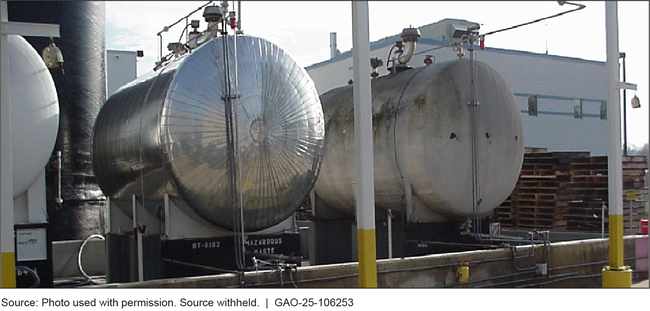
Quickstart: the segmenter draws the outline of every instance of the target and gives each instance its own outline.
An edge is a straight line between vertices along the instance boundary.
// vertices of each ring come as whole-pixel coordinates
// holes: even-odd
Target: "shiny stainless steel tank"
[[[407,212],[411,222],[427,222],[462,220],[473,215],[472,147],[470,119],[470,60],[462,59],[413,69],[372,80],[372,92],[374,143],[375,202],[377,208]],[[513,93],[502,77],[491,67],[481,62],[476,62],[476,98],[478,105],[477,138],[481,214],[489,213],[508,197],[517,182],[523,159],[523,130],[521,113]],[[327,207],[354,214],[355,208],[354,130],[352,86],[345,86],[321,94],[326,123],[325,151],[321,173],[314,188],[315,192]],[[406,210],[406,202],[412,201],[413,210]]]
[[[220,37],[179,58],[160,70],[139,78],[120,89],[108,99],[98,116],[95,126],[93,149],[94,170],[100,187],[111,198],[130,198],[133,194],[148,199],[161,199],[165,193],[181,197],[191,209],[188,214],[198,216],[221,228],[233,229],[230,175],[227,152],[225,109],[225,72],[229,71],[235,99],[238,161],[241,204],[244,217],[244,231],[255,231],[270,227],[286,219],[299,207],[311,190],[318,175],[321,162],[324,134],[324,121],[319,98],[314,84],[304,69],[296,64],[282,49],[262,39],[248,36]],[[229,67],[224,66],[223,43],[227,40]]]

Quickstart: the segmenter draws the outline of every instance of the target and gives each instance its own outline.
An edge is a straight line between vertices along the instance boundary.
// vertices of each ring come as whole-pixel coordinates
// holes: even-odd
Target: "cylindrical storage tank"
[[[232,98],[235,116],[238,193],[243,212],[243,229],[249,232],[268,228],[286,219],[299,208],[313,187],[321,165],[324,134],[323,113],[315,86],[305,70],[294,62],[282,49],[263,39],[247,36],[227,36],[214,39],[188,54],[180,57],[158,71],[139,78],[121,88],[106,101],[96,120],[93,147],[94,170],[99,184],[106,195],[112,198],[130,199],[132,195],[149,199],[160,199],[166,193],[182,198],[190,208],[186,212],[221,228],[233,230],[233,210],[228,149],[225,113],[227,99]]]
[[[431,222],[463,220],[474,215],[471,122],[472,101],[470,60],[461,59],[404,71],[372,80],[372,97],[374,145],[375,201],[377,208],[408,212],[410,222]],[[480,207],[480,214],[484,215],[492,211],[508,197],[517,182],[523,159],[523,128],[520,110],[513,93],[502,77],[487,64],[475,61],[475,98],[478,103],[476,130],[476,153]],[[355,147],[352,86],[345,86],[323,93],[321,97],[326,123],[326,137],[322,171],[314,188],[317,195],[327,207],[351,214],[355,212],[355,177],[354,158]],[[413,207],[407,210],[407,202]]]
[[[61,51],[64,59],[63,70],[59,68],[50,70],[58,94],[60,113],[60,124],[54,152],[61,152],[61,172],[60,176],[62,204],[57,203],[59,176],[53,165],[46,171],[48,216],[52,229],[52,240],[82,240],[93,234],[103,233],[104,228],[105,198],[96,182],[92,169],[91,149],[92,129],[96,115],[106,99],[105,42],[105,3],[100,1],[7,1],[9,21],[54,24],[60,25],[60,38],[53,38],[54,42]],[[50,44],[50,38],[38,37],[26,37],[27,40],[39,53]]]
[[[11,127],[13,174],[13,196],[15,197],[25,192],[35,182],[46,166],[55,144],[59,121],[59,108],[56,89],[52,78],[42,58],[23,37],[16,35],[8,35],[3,42],[2,52],[8,55],[10,66],[2,69],[3,79],[10,79]]]

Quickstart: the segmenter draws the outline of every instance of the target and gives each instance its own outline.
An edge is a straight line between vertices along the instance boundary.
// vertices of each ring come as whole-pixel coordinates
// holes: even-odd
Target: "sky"
[[[329,59],[329,34],[336,31],[338,48],[342,53],[352,48],[351,1],[242,1],[240,14],[242,30],[245,34],[260,37],[276,44],[284,50],[300,65],[304,67]],[[400,33],[403,28],[424,26],[446,18],[462,19],[481,24],[480,32],[485,33],[528,22],[575,8],[569,4],[560,6],[557,1],[503,2],[483,1],[369,1],[369,33],[371,42]],[[585,9],[533,24],[487,36],[486,47],[500,48],[571,57],[599,61],[606,61],[605,3],[601,1],[570,1],[585,5]],[[145,56],[138,61],[138,76],[152,71],[159,54],[159,43],[157,33],[209,1],[106,1],[106,48],[114,50],[143,50]],[[649,86],[649,1],[618,1],[619,50],[626,53],[626,81],[637,84],[637,91],[627,91],[627,113],[628,145],[632,147],[640,147],[648,142],[648,123],[650,99]],[[184,25],[184,21],[162,34],[165,55],[167,43],[177,41]],[[200,30],[204,30],[206,25],[201,16],[203,9],[188,18],[201,20]],[[630,101],[635,94],[640,99],[641,108],[631,109]],[[230,0],[231,10],[236,10],[236,2]]]

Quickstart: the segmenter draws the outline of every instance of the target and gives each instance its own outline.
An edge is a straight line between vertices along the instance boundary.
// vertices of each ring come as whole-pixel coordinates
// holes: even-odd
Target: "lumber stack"
[[[588,152],[536,152],[525,154],[520,177],[512,193],[496,210],[497,217],[503,226],[530,228],[562,229],[569,230],[600,230],[603,225],[607,226],[608,183],[607,156],[590,156]],[[646,157],[645,156],[623,157],[623,170],[624,190],[634,190],[635,196],[634,201],[626,201],[623,207],[626,218],[625,228],[636,226],[645,214],[645,202],[647,198],[647,189],[645,185],[645,171],[647,167]]]

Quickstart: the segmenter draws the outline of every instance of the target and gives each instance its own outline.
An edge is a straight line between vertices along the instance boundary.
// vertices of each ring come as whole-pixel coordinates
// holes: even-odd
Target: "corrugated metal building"
[[[475,59],[487,63],[498,71],[510,85],[520,105],[523,119],[525,147],[553,151],[589,151],[593,155],[607,155],[606,67],[604,62],[488,47],[481,50],[477,48],[474,55]],[[457,58],[458,52],[448,46],[453,40],[454,32],[476,23],[463,20],[447,19],[435,23],[419,27],[421,35],[409,66],[414,67],[424,66],[424,59],[428,57],[437,63]],[[348,51],[335,56],[328,60],[311,65],[306,68],[314,81],[320,94],[337,87],[345,85],[352,79],[352,53]],[[370,52],[371,58],[381,58],[385,64],[390,51],[396,41],[402,41],[399,34],[371,43]],[[386,65],[377,69],[380,75],[388,74]],[[465,51],[465,57],[469,57],[469,52]]]

